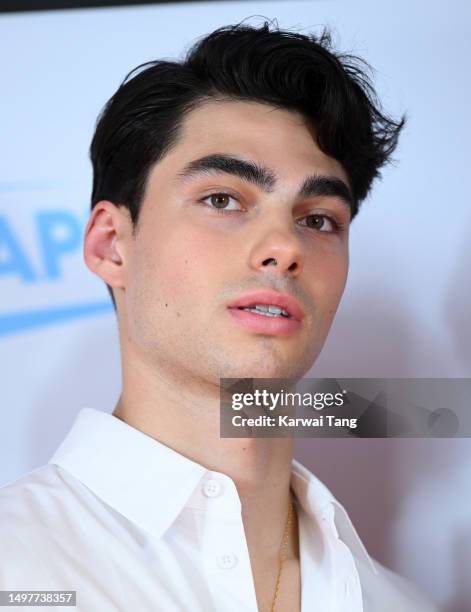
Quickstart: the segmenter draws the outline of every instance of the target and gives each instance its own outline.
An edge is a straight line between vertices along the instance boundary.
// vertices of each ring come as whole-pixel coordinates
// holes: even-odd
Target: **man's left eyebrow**
[[[227,154],[212,154],[189,162],[177,175],[177,180],[183,180],[201,175],[227,174],[235,176],[243,180],[254,184],[267,193],[272,192],[276,184],[277,177],[271,170],[252,161],[247,161]],[[349,211],[352,216],[354,211],[353,199],[350,189],[344,181],[336,177],[324,175],[307,176],[297,194],[297,198],[305,198],[319,196],[330,196],[339,198],[342,203]]]

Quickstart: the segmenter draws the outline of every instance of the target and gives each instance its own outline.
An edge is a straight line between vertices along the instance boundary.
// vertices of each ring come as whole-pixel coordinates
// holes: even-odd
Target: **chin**
[[[252,365],[246,364],[238,368],[231,368],[231,374],[226,372],[224,376],[226,378],[274,378],[272,379],[287,378],[298,379],[302,378],[309,369],[309,367],[303,367],[299,364],[278,364],[270,363],[262,364],[258,363]]]

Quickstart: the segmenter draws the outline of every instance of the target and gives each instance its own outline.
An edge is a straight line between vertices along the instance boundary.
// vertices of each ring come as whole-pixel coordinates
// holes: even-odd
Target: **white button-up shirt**
[[[76,590],[77,611],[86,612],[257,612],[256,594],[241,513],[241,503],[234,481],[225,474],[209,470],[110,414],[83,407],[65,439],[48,463],[0,489],[0,590]],[[370,558],[343,507],[323,484],[304,466],[293,459],[291,483],[298,514],[302,612],[435,612],[434,608],[408,583]]]

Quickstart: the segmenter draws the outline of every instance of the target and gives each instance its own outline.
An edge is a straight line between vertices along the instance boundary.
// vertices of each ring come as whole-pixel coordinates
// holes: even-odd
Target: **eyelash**
[[[304,219],[310,216],[316,216],[324,218],[331,222],[335,230],[331,232],[318,230],[321,233],[336,233],[340,232],[344,229],[344,225],[337,221],[336,219],[329,215],[318,213],[320,214],[312,213],[309,215],[305,215],[307,216],[302,218]],[[233,195],[227,192],[213,192],[200,199],[199,202],[203,203],[207,200],[213,196],[227,196],[237,201],[238,203],[238,199]],[[231,214],[240,211],[229,210],[213,207],[215,206],[208,205],[210,209],[215,211],[218,213],[225,215]],[[306,224],[304,227],[308,227]],[[314,227],[309,229],[315,229]]]

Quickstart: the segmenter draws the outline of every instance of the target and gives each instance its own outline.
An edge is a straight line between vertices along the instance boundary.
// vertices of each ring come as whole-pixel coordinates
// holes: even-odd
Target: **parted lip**
[[[287,294],[280,293],[272,290],[258,290],[242,295],[229,305],[229,308],[237,308],[252,307],[258,304],[274,305],[288,312],[291,317],[299,321],[300,321],[304,318],[305,314],[297,300],[293,297]]]

